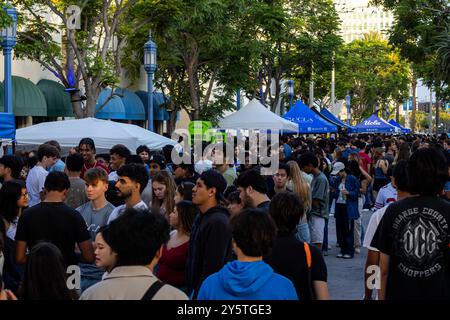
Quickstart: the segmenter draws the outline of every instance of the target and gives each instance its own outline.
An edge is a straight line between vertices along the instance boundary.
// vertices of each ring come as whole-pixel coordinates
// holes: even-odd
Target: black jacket
[[[188,294],[195,300],[202,282],[209,276],[214,273],[219,271],[231,258],[231,231],[229,227],[229,213],[227,209],[220,206],[210,208],[207,212],[198,214],[194,221],[190,237],[188,258],[187,263],[187,270],[186,274],[187,278]]]

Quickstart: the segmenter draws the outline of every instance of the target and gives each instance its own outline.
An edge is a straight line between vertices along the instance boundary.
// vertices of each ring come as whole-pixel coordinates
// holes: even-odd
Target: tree
[[[349,90],[352,96],[352,113],[357,120],[379,110],[384,110],[385,113],[389,113],[388,107],[391,102],[395,102],[397,109],[400,102],[408,96],[408,84],[409,70],[407,62],[401,59],[398,50],[394,49],[376,33],[365,35],[364,39],[356,40],[344,46],[336,55],[336,92],[338,97],[344,98]]]
[[[74,112],[77,118],[90,117],[94,116],[96,103],[100,91],[107,86],[114,86],[119,80],[121,64],[119,54],[127,37],[120,33],[120,27],[124,15],[138,0],[30,0],[16,0],[14,2],[20,13],[19,21],[20,25],[15,53],[18,58],[27,58],[38,62],[45,68],[52,72],[63,84],[67,88],[74,88],[70,91]],[[70,5],[78,5],[81,9],[81,26],[79,30],[67,28],[69,16],[65,13]],[[84,109],[81,103],[82,99],[79,89],[84,89],[86,100],[86,105]],[[60,33],[64,34],[61,41],[56,41],[55,36]],[[49,19],[49,14],[57,19]],[[137,27],[129,24],[129,28]]]
[[[266,87],[263,100],[268,101],[273,112],[279,104],[281,98],[281,83],[284,78],[294,78],[296,91],[302,100],[306,100],[306,97],[314,68],[315,87],[317,95],[323,104],[323,98],[329,94],[331,72],[333,65],[333,54],[343,42],[338,34],[339,28],[339,18],[331,0],[298,0],[296,1],[283,1],[273,2],[272,5],[284,8],[283,16],[280,12],[280,24],[266,24],[267,18],[262,15],[263,19],[256,23],[262,34],[268,35],[261,38],[262,45],[265,49],[262,55],[261,66],[263,83]],[[270,90],[272,86],[275,88],[274,93]]]
[[[424,64],[435,56],[436,49],[436,43],[439,39],[439,35],[445,34],[447,25],[450,21],[450,16],[448,8],[448,1],[443,0],[374,0],[372,2],[376,5],[382,5],[387,9],[393,11],[395,18],[395,22],[389,36],[391,44],[400,49],[401,56],[410,62],[412,70],[411,83],[412,90],[414,93],[417,85],[417,79],[424,76],[422,72]],[[416,97],[413,93],[413,106],[411,120],[411,128],[415,128],[416,115]],[[428,80],[429,84],[436,80]],[[436,64],[438,60],[434,60]]]

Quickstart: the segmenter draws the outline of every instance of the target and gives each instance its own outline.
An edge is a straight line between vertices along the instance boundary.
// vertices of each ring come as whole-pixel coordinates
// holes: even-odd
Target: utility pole
[[[430,98],[429,115],[429,134],[432,135],[433,133],[433,127],[432,110],[433,103],[432,98],[432,86],[430,86]]]
[[[312,66],[311,75],[310,85],[309,94],[309,107],[312,108],[314,104],[314,71]]]
[[[333,109],[335,105],[335,68],[334,57],[335,55],[333,51],[332,71],[331,78],[331,102],[330,104]]]

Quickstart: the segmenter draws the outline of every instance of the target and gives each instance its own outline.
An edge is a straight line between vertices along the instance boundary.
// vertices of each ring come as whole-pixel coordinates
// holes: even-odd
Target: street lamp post
[[[294,81],[292,80],[288,80],[288,89],[289,103],[289,107],[291,110],[292,106],[292,102],[294,94]]]
[[[157,48],[156,44],[152,40],[152,35],[150,30],[149,35],[149,40],[145,43],[144,48],[144,67],[147,73],[148,79],[148,130],[154,132],[153,115],[153,75],[157,67],[156,59],[157,53]]]
[[[2,8],[10,17],[12,21],[10,25],[0,30],[1,43],[4,53],[4,63],[5,67],[4,72],[4,85],[5,89],[4,100],[4,111],[7,113],[12,113],[12,83],[11,60],[11,53],[13,48],[16,43],[17,23],[17,12],[15,8],[9,2]]]
[[[347,123],[349,126],[351,121],[350,112],[350,106],[351,98],[349,94],[347,94],[345,98],[346,100],[347,116]]]

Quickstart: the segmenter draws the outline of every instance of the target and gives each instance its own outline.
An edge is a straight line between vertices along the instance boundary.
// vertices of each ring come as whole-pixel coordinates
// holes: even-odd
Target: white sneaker
[[[360,254],[361,250],[360,252],[360,248],[355,248],[355,250],[354,250],[356,254]]]

